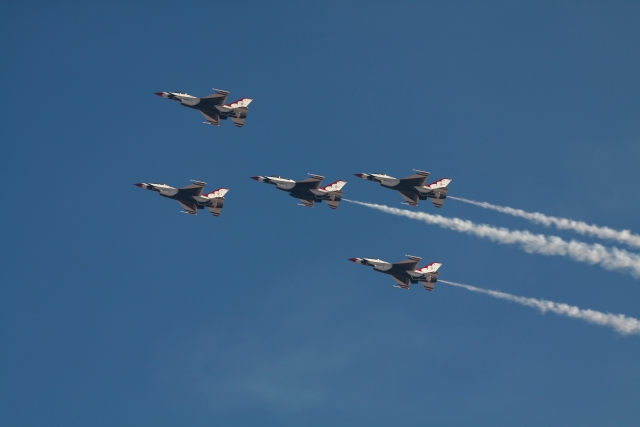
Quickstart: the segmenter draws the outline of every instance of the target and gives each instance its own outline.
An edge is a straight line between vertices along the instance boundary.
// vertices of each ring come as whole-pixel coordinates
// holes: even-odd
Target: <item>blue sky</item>
[[[397,262],[407,253],[442,262],[441,279],[640,318],[640,282],[631,276],[557,257],[546,257],[346,203],[331,212],[324,204],[308,210],[273,188],[248,179],[252,175],[277,174],[301,180],[309,172],[347,181],[344,197],[400,207],[400,196],[351,174],[378,170],[402,178],[416,168],[453,179],[449,194],[639,232],[640,140],[640,6],[635,2],[345,2],[296,3],[154,2],[120,4],[23,2],[4,6],[0,28],[2,54],[0,175],[3,181],[0,281],[1,343],[0,424],[14,426],[175,426],[411,425],[636,426],[640,417],[640,337],[621,337],[610,329],[546,313],[439,284],[431,294],[416,286],[406,293],[393,288],[391,278],[346,261],[351,257],[375,257]],[[201,115],[152,94],[172,90],[204,96],[214,87],[230,90],[230,99],[254,97],[245,128],[203,126]],[[181,215],[179,206],[131,184],[152,181],[183,187],[191,179],[207,181],[207,188],[230,187],[221,217]],[[417,210],[589,242],[595,241],[449,200],[440,212],[424,201]]]

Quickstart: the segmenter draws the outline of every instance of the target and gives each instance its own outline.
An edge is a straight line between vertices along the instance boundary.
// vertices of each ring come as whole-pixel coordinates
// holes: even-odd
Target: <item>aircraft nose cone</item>
[[[141,189],[143,186],[143,184],[141,183],[137,183],[133,185],[140,187]]]
[[[358,174],[353,174],[356,176],[360,178],[363,178],[363,174],[361,173],[356,173]]]
[[[355,263],[356,261],[357,263],[357,258],[349,258],[348,260]]]
[[[162,97],[163,96],[163,92],[156,92],[155,94],[158,96]]]
[[[260,180],[260,177],[258,176],[251,176],[253,177],[249,177],[252,179],[258,181]]]

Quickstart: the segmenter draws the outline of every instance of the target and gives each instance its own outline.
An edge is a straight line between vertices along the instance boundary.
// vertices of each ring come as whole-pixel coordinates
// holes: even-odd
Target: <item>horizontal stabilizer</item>
[[[436,208],[442,208],[444,201],[444,199],[442,199],[430,198],[431,201]]]
[[[219,216],[221,212],[222,206],[218,207],[210,207],[208,206],[207,208],[211,213],[213,216],[217,217]]]
[[[244,126],[245,118],[246,120],[246,115],[243,116],[239,117],[237,117],[229,116],[231,120],[235,125],[235,126],[240,128]]]
[[[341,199],[339,198],[332,200],[327,200],[326,202],[328,206],[332,209],[336,210]]]
[[[314,200],[300,199],[300,205],[303,206],[313,208],[314,206]]]
[[[421,283],[425,289],[426,290],[428,291],[432,291],[434,288],[435,282],[421,282]]]

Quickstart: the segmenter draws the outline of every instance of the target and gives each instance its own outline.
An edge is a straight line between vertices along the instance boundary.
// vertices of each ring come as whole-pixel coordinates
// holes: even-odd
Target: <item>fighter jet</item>
[[[201,194],[206,183],[192,180],[193,184],[177,189],[162,183],[138,183],[133,185],[149,190],[158,192],[161,196],[178,201],[184,210],[182,212],[187,214],[196,215],[198,209],[202,209],[205,207],[216,217],[220,215],[224,200],[224,195],[230,190],[225,188],[221,188],[205,194]]]
[[[319,203],[326,199],[328,206],[332,209],[336,209],[341,199],[342,193],[341,189],[346,183],[346,181],[336,181],[324,187],[319,187],[324,177],[319,175],[309,174],[312,177],[301,181],[296,181],[280,176],[255,176],[251,178],[257,181],[270,184],[275,185],[277,189],[288,192],[290,196],[301,200],[301,206],[313,207],[315,202]]]
[[[243,127],[248,111],[248,106],[253,100],[249,98],[243,98],[229,104],[225,104],[226,98],[229,92],[213,88],[216,91],[212,94],[202,98],[198,98],[188,94],[180,92],[157,92],[155,94],[161,97],[178,101],[184,106],[198,110],[204,117],[206,121],[202,123],[218,126],[220,119],[225,120],[229,117],[236,127]]]
[[[423,200],[430,199],[436,208],[441,208],[447,195],[448,188],[447,185],[453,180],[446,178],[440,179],[430,184],[424,184],[429,174],[429,172],[415,170],[416,173],[405,178],[398,179],[382,173],[359,173],[354,175],[358,177],[367,180],[378,182],[381,186],[398,191],[405,201],[402,203],[412,206],[417,206],[419,200]]]
[[[420,282],[427,292],[432,290],[439,274],[437,271],[442,264],[437,262],[430,263],[418,269],[416,267],[421,258],[407,255],[408,259],[392,264],[379,259],[365,258],[350,258],[349,260],[356,263],[373,267],[374,270],[390,275],[397,284],[393,287],[404,289],[409,289],[409,285]]]

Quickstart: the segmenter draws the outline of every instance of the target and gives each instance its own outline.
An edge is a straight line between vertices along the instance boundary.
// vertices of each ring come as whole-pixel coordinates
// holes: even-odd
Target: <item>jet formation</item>
[[[417,206],[419,200],[430,200],[436,208],[441,208],[447,196],[448,186],[452,179],[442,178],[430,184],[425,184],[430,172],[415,170],[414,174],[400,179],[381,173],[358,173],[354,175],[360,178],[378,183],[383,187],[398,191],[406,204],[412,206]],[[184,106],[199,111],[205,118],[205,124],[219,126],[219,121],[229,119],[238,127],[243,127],[248,113],[248,106],[253,99],[243,98],[230,103],[225,103],[229,92],[215,88],[213,94],[200,98],[181,92],[155,92],[158,96],[180,102]],[[342,189],[347,181],[338,180],[321,188],[323,176],[310,174],[310,178],[297,181],[280,176],[252,176],[253,180],[273,185],[279,190],[287,192],[290,196],[299,199],[302,206],[313,207],[315,203],[325,201],[331,209],[337,209],[343,194]],[[438,270],[442,264],[438,262],[433,262],[420,268],[416,268],[421,258],[407,255],[407,259],[394,263],[372,258],[349,258],[353,262],[371,267],[376,271],[390,275],[396,283],[395,287],[407,290],[411,284],[421,283],[427,291],[432,291],[439,275]],[[224,196],[229,190],[223,187],[205,194],[201,194],[206,183],[199,181],[193,181],[190,185],[178,189],[161,183],[139,183],[134,185],[155,192],[164,197],[178,201],[187,214],[195,215],[198,209],[206,208],[215,216],[219,216],[225,200]]]
[[[429,175],[429,172],[415,170],[416,173],[402,179],[398,179],[382,173],[359,173],[354,175],[358,177],[367,180],[377,182],[383,187],[392,189],[398,191],[405,201],[402,203],[412,206],[417,206],[419,200],[425,200],[429,198],[436,208],[441,208],[449,190],[447,186],[452,180],[447,178],[440,179],[430,184],[425,185],[425,181]]]
[[[255,176],[251,178],[257,181],[273,185],[278,189],[289,193],[289,195],[300,200],[302,205],[308,207],[313,207],[315,202],[321,203],[324,199],[331,209],[337,209],[339,203],[343,194],[341,190],[347,181],[336,181],[324,187],[320,187],[322,181],[324,177],[319,175],[309,174],[311,177],[300,181],[295,181],[291,179],[280,176]]]
[[[221,188],[205,194],[201,194],[206,183],[192,180],[193,184],[178,189],[161,183],[138,183],[133,185],[152,191],[158,192],[160,196],[175,200],[179,203],[187,214],[196,215],[198,209],[202,209],[207,208],[213,216],[219,216],[224,203],[224,195],[230,190],[226,188]]]
[[[229,104],[225,104],[226,99],[229,92],[223,90],[213,89],[217,91],[210,95],[200,98],[181,92],[160,92],[154,93],[158,96],[180,102],[183,106],[198,110],[204,117],[206,121],[202,123],[218,126],[220,120],[227,120],[228,117],[237,127],[243,127],[248,111],[248,106],[253,100],[249,98],[242,98]]]
[[[406,255],[408,258],[402,261],[391,263],[378,259],[368,258],[349,258],[350,261],[360,264],[373,267],[374,270],[391,276],[396,283],[395,287],[408,290],[410,285],[420,282],[427,292],[433,290],[439,274],[437,271],[442,264],[437,262],[433,262],[417,269],[416,268],[421,258],[416,256]]]

